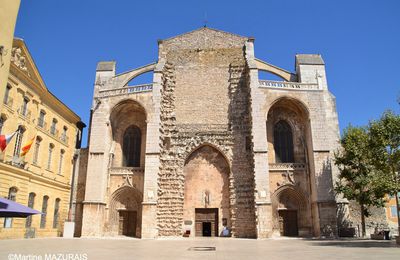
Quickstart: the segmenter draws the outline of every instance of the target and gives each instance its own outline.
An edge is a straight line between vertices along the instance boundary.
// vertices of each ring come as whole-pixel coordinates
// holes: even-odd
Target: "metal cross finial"
[[[204,28],[208,27],[207,26],[207,21],[208,23],[207,18],[207,13],[205,10],[204,15]]]

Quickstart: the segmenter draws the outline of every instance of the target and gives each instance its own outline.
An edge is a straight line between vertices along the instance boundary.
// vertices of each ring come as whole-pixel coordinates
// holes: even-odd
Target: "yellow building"
[[[3,96],[6,86],[9,70],[11,51],[13,42],[15,25],[18,12],[20,4],[20,0],[0,0],[0,96]],[[0,101],[0,110],[2,105]]]
[[[70,198],[71,177],[76,159],[75,150],[80,147],[81,133],[84,126],[79,117],[48,90],[45,85],[23,40],[19,39],[14,39],[11,55],[10,72],[4,97],[0,120],[0,131],[2,135],[10,134],[19,129],[5,149],[0,155],[0,196],[14,200],[20,204],[27,205],[46,214],[35,215],[26,219],[20,218],[0,218],[0,238],[44,237],[49,236],[56,236],[62,233],[64,221],[67,217]],[[25,156],[21,156],[21,148],[31,140],[33,141],[31,148]]]
[[[387,198],[387,202],[385,206],[386,210],[386,216],[389,223],[389,225],[396,227],[397,227],[398,219],[398,214],[396,204],[396,197],[393,195],[388,195]],[[398,194],[399,199],[400,201],[400,191]]]

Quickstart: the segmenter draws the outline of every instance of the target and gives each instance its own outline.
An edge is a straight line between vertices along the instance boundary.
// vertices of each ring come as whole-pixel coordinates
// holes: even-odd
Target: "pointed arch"
[[[128,185],[124,185],[112,193],[109,203],[109,221],[110,231],[115,235],[124,235],[131,236],[140,237],[141,231],[142,208],[142,204],[143,198],[142,193],[134,187]]]

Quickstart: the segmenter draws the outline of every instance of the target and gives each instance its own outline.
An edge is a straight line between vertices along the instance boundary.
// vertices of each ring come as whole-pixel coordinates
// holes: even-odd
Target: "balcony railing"
[[[3,100],[3,104],[10,108],[12,108],[13,104],[13,98],[9,97],[8,98]]]
[[[144,173],[144,169],[143,168],[135,167],[114,167],[110,168],[110,174],[113,175],[127,175],[142,174]]]
[[[60,140],[66,144],[67,144],[69,139],[67,135],[66,137],[66,134],[61,134],[60,136]]]
[[[47,124],[43,119],[39,118],[38,121],[37,126],[42,129],[47,129]]]
[[[59,132],[56,128],[55,126],[51,126],[49,132],[50,134],[56,137],[57,137]]]
[[[284,90],[297,90],[316,91],[321,90],[318,84],[308,83],[289,82],[279,81],[263,80],[259,80],[259,86],[263,88],[283,89]]]
[[[152,91],[153,84],[144,84],[142,85],[128,86],[121,88],[110,89],[100,90],[99,93],[98,97],[110,97],[120,95],[135,93],[148,92]]]
[[[269,164],[269,170],[272,171],[288,171],[301,170],[305,170],[306,166],[304,163],[272,163],[274,164]]]

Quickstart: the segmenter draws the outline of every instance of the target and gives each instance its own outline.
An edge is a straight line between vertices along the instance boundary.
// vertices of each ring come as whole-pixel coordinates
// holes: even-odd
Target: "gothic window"
[[[140,129],[136,126],[129,126],[131,127],[127,128],[124,134],[123,139],[123,166],[130,167],[140,167],[141,142],[141,134]]]
[[[15,187],[11,187],[9,190],[8,197],[6,198],[12,201],[16,201],[17,188]],[[11,228],[12,226],[12,222],[13,218],[5,218],[4,221],[4,228]]]
[[[53,222],[53,228],[57,228],[58,227],[59,213],[60,200],[58,197],[55,201],[54,211]]]
[[[34,206],[34,202],[36,194],[32,192],[30,194],[29,192],[28,203],[28,207],[33,208]],[[27,228],[31,227],[32,221],[32,216],[28,216],[26,220],[25,228],[26,226]]]
[[[40,223],[40,228],[45,228],[46,224],[47,209],[48,201],[49,197],[47,195],[43,197],[42,209],[41,211],[42,213]]]
[[[292,130],[289,124],[285,121],[281,120],[281,121],[277,122],[274,127],[274,141],[275,159],[277,163],[283,163],[294,162],[293,149],[293,137]]]

